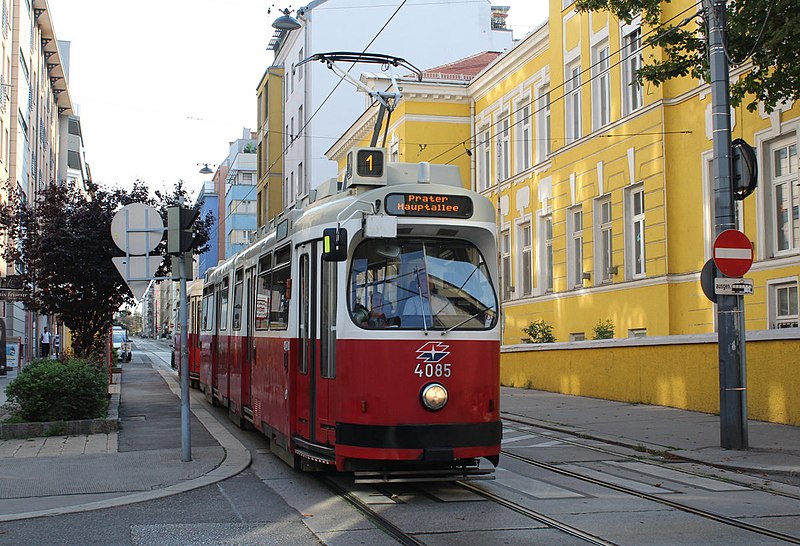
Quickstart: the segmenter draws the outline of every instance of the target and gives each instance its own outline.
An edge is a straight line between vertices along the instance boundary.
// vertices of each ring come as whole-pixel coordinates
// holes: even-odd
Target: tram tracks
[[[575,440],[562,437],[555,438],[554,436],[531,430],[531,427],[555,432],[563,434],[573,434],[561,429],[506,416],[503,417],[504,427],[521,433],[532,434],[550,440],[557,439],[559,443],[600,453],[661,468],[669,467],[671,471],[694,477],[706,478],[747,488],[756,491],[763,492],[789,499],[800,500],[800,495],[777,490],[764,485],[753,485],[739,480],[729,479],[719,476],[711,476],[681,468],[675,468],[673,463],[681,461],[679,459],[666,457],[662,454],[649,450],[644,450],[642,454],[628,455],[619,451],[595,445],[585,443],[579,440],[592,440],[592,438],[577,435]],[[635,449],[629,445],[621,443],[614,444],[607,441],[601,441],[605,444],[617,446],[627,450]],[[507,423],[513,423],[524,426],[521,428],[507,425]],[[648,457],[662,457],[664,461],[658,461]]]
[[[379,529],[405,546],[423,546],[426,544],[418,540],[412,535],[404,531],[389,520],[374,510],[351,491],[339,484],[332,478],[324,474],[316,475],[318,480],[332,491],[338,496],[346,501],[358,511],[369,521]]]
[[[743,521],[739,519],[700,508],[642,491],[614,482],[587,475],[552,464],[546,463],[503,449],[502,454],[506,457],[549,472],[595,485],[663,505],[679,511],[697,516],[739,529],[793,544],[800,544],[800,537],[787,534]],[[619,458],[624,458],[657,466],[665,466],[660,464],[647,461],[641,458],[627,456],[614,451],[597,446],[590,446],[563,438],[558,438],[559,442],[591,450],[609,454]],[[775,492],[738,484],[751,490],[796,499],[796,496]],[[694,476],[708,477],[674,468],[674,471]],[[552,435],[538,434],[542,437],[553,441]],[[539,426],[521,421],[514,421],[530,426]],[[528,429],[524,429],[526,433],[533,433]],[[506,417],[504,421],[510,420]]]

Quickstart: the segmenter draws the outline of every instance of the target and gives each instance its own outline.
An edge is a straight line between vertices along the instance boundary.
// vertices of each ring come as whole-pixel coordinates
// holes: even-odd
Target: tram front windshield
[[[367,329],[389,328],[435,330],[484,330],[493,328],[497,320],[497,301],[484,258],[476,247],[467,241],[430,239],[409,241],[373,239],[362,242],[354,252],[349,281],[349,307],[352,319],[358,325]]]

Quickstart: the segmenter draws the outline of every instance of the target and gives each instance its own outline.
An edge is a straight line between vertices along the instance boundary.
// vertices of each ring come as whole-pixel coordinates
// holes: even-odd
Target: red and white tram
[[[187,318],[188,328],[188,364],[190,385],[194,388],[199,388],[200,352],[200,325],[202,308],[203,280],[199,279],[188,284],[187,291],[188,314]],[[173,335],[172,367],[178,370],[181,356],[181,338],[180,333],[177,329]]]
[[[387,163],[383,148],[357,148],[350,154],[344,183],[333,180],[319,188],[311,205],[285,211],[273,224],[268,234],[240,253],[206,273],[203,289],[200,341],[200,387],[213,403],[227,406],[234,421],[250,423],[270,438],[273,451],[295,468],[352,471],[358,481],[457,479],[492,475],[493,466],[479,465],[482,458],[497,466],[501,437],[499,410],[499,313],[495,287],[497,278],[495,209],[485,197],[462,188],[458,167],[423,164]]]

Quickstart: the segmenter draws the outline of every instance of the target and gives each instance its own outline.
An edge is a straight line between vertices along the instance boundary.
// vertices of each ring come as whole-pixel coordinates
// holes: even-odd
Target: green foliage
[[[25,306],[42,314],[58,314],[72,333],[72,351],[82,357],[104,354],[106,337],[115,311],[123,304],[133,302],[132,294],[113,264],[112,258],[124,255],[112,240],[110,227],[114,214],[122,207],[130,203],[139,202],[154,206],[165,220],[169,206],[188,196],[180,182],[169,193],[153,192],[154,197],[144,182],[137,182],[131,190],[109,189],[91,185],[86,195],[68,184],[50,184],[38,193],[35,200],[27,201],[13,180],[8,185],[8,201],[0,204],[0,249],[6,262],[15,264],[23,271],[20,275],[25,286],[36,286],[36,291],[29,290]],[[210,213],[195,222],[196,244],[195,252],[200,253],[207,249],[213,218]],[[163,239],[153,254],[161,261],[167,242]],[[166,276],[171,262],[164,259],[156,276]]]
[[[731,101],[734,106],[745,103],[748,110],[755,111],[760,100],[768,113],[783,101],[789,102],[800,97],[800,64],[796,61],[794,44],[800,43],[800,12],[796,0],[727,0],[727,40],[726,53],[733,68],[741,66],[749,69],[731,84]],[[703,10],[701,4],[655,0],[577,0],[575,6],[578,11],[607,11],[628,23],[640,13],[642,20],[643,65],[638,74],[639,81],[659,85],[669,79],[689,75],[709,81],[708,54],[706,37],[711,15]],[[671,3],[677,6],[668,10],[677,15],[669,19],[663,15],[662,8]],[[660,55],[653,47],[661,48]]]
[[[244,153],[257,153],[257,149],[255,145],[252,143],[247,143],[244,148]]]
[[[88,419],[103,417],[107,409],[108,395],[108,371],[103,367],[87,360],[71,359],[63,363],[47,359],[33,361],[21,370],[17,377],[7,385],[6,390],[8,401],[6,406],[11,409],[15,417],[25,422],[39,422]]]
[[[553,333],[553,326],[545,321],[544,319],[538,319],[540,320],[533,321],[526,327],[521,330],[530,337],[533,343],[551,343],[557,341]]]
[[[600,320],[593,328],[594,335],[593,338],[594,340],[607,339],[614,339],[614,326],[613,322],[609,319],[605,320]]]

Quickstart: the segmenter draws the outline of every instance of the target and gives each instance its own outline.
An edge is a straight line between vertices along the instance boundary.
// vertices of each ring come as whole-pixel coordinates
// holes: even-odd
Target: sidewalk
[[[800,427],[749,420],[748,425],[748,450],[727,450],[720,447],[720,416],[665,407],[636,404],[566,395],[541,391],[504,387],[501,392],[501,410],[504,417],[521,417],[530,422],[554,429],[610,443],[667,455],[676,458],[736,471],[800,476]]]
[[[201,393],[192,392],[192,462],[181,462],[180,406],[176,398],[180,391],[175,373],[163,366],[153,366],[148,355],[137,351],[131,363],[124,364],[121,382],[120,432],[72,437],[33,438],[26,440],[0,440],[0,522],[105,508],[164,497],[202,487],[238,474],[250,464],[250,453],[208,412]],[[5,401],[5,387],[16,374],[0,378],[1,400]]]

